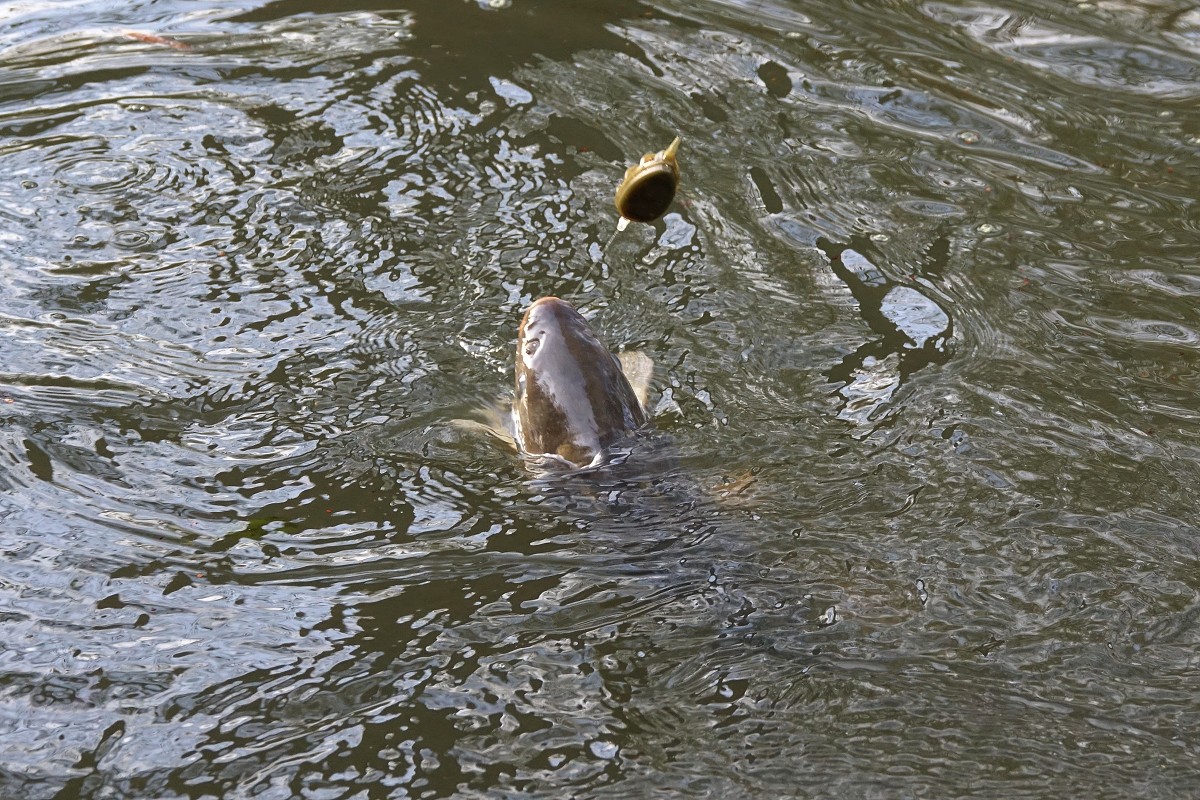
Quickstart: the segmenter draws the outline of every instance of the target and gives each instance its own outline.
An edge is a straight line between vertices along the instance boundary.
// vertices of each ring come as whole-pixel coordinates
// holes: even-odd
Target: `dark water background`
[[[1183,0],[772,3],[711,0],[352,3],[76,2],[6,5],[0,31],[0,798],[802,797],[1193,797],[1200,791],[1200,314],[1200,6]],[[656,360],[657,440],[672,453],[614,481],[538,482],[491,440],[452,423],[508,389],[516,321],[530,299],[552,292],[574,297],[614,348],[644,350]],[[613,241],[612,192],[627,162],[681,134],[685,186],[671,214]]]

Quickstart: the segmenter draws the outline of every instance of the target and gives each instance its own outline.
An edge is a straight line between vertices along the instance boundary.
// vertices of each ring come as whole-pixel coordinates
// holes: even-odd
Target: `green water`
[[[1200,756],[1200,502],[1200,263],[1200,10],[1191,2],[549,2],[310,3],[136,2],[15,4],[0,12],[0,763],[2,798],[275,798],[1194,797]],[[572,297],[614,349],[641,349],[657,362],[646,456],[619,479],[537,480],[511,452],[454,422],[509,390],[516,325],[525,306],[546,293]],[[669,215],[616,237],[612,193],[627,164],[679,134],[684,184]]]

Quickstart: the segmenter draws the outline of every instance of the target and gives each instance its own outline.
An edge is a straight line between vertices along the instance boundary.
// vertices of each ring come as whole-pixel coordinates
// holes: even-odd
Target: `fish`
[[[192,49],[191,45],[171,37],[136,31],[125,31],[124,34],[127,38],[133,39],[148,44],[166,46],[178,50],[188,51]]]
[[[485,421],[455,420],[457,428],[481,428],[510,445],[538,467],[587,470],[617,463],[621,456],[613,447],[634,434],[650,420],[645,406],[654,363],[644,354],[629,351],[616,357],[597,337],[583,316],[567,301],[550,295],[534,301],[525,312],[519,326],[515,362],[515,394],[509,415],[495,405],[480,410]],[[629,167],[615,193],[614,203],[621,217],[617,233],[632,221],[650,224],[668,212],[681,178],[677,155],[682,139],[677,136],[665,150],[644,155],[639,162]]]
[[[515,392],[511,413],[513,440],[521,453],[543,466],[585,470],[611,462],[614,447],[648,423],[645,400],[652,364],[643,354],[626,355],[625,364],[600,341],[583,316],[567,301],[551,296],[535,300],[524,313],[519,327],[515,358]],[[626,372],[626,365],[641,388],[637,391]]]
[[[641,477],[654,476],[657,493],[672,496],[670,478],[678,466],[671,441],[643,435],[651,426],[648,398],[654,369],[653,359],[636,349],[614,355],[596,335],[584,317],[568,301],[552,296],[538,299],[525,311],[520,324],[514,362],[514,395],[511,402],[488,403],[469,419],[453,420],[459,430],[489,434],[524,457],[539,479],[578,475],[588,480],[600,474],[619,481],[605,486],[633,486]],[[752,470],[730,474],[708,492],[724,506],[740,506],[753,503],[757,478]],[[611,473],[608,468],[628,466],[637,448],[635,471]]]

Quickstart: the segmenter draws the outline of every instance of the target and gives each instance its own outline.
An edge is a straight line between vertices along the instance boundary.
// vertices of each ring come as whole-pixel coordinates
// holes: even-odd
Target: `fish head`
[[[515,395],[513,413],[515,440],[522,451],[528,455],[560,459],[572,467],[584,467],[600,462],[607,448],[637,430],[648,418],[617,357],[598,339],[582,315],[571,304],[554,296],[536,300],[526,311],[520,324],[515,359]]]

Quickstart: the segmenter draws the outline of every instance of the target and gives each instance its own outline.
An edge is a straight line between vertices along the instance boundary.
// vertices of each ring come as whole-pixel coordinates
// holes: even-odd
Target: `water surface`
[[[1200,748],[1200,543],[1194,487],[1200,482],[1200,265],[1200,12],[1189,2],[538,2],[361,3],[78,2],[9,7],[0,30],[0,551],[0,795],[16,798],[784,797],[1182,797],[1193,793]],[[493,440],[454,423],[508,391],[516,320],[543,294],[573,297],[615,349],[641,349],[656,360],[655,430],[624,475],[540,482]],[[611,195],[627,163],[680,134],[685,186],[668,216],[615,238]]]

